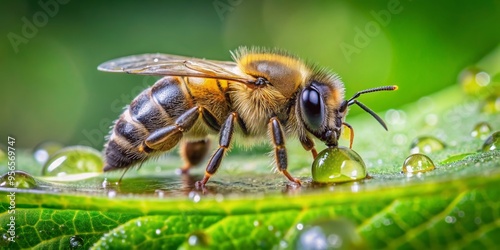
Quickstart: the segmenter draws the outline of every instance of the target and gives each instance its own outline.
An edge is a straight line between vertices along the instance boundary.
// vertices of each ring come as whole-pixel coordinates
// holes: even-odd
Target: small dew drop
[[[482,151],[488,151],[499,150],[500,148],[500,131],[496,131],[487,138],[484,143],[482,147]]]
[[[323,219],[304,226],[304,229],[299,232],[295,245],[295,249],[364,249],[365,245],[364,241],[356,230],[355,225],[349,220],[342,218],[337,218],[333,219]]]
[[[219,193],[218,192],[215,196],[215,200],[218,202],[223,202],[224,200],[224,195]]]
[[[42,176],[63,176],[71,174],[77,174],[95,172],[102,172],[103,162],[100,152],[92,148],[84,146],[72,146],[61,149],[57,152],[47,161],[43,167],[42,172]]]
[[[404,111],[400,110],[391,109],[387,111],[385,115],[385,119],[387,122],[388,123],[392,125],[405,125],[406,123],[406,114]]]
[[[482,219],[479,217],[475,217],[474,220],[474,222],[476,225],[480,225],[482,223]]]
[[[302,223],[298,223],[296,226],[296,229],[300,231],[303,230],[304,226]]]
[[[201,198],[200,194],[194,191],[192,191],[188,194],[189,200],[190,198],[193,202],[198,203],[201,199]]]
[[[322,183],[338,183],[358,180],[366,178],[366,165],[360,156],[353,150],[342,146],[338,147],[328,148],[320,152],[314,161],[312,167],[312,177],[315,182]]]
[[[456,222],[456,217],[452,216],[446,216],[445,218],[445,222],[449,224],[452,224]]]
[[[489,114],[495,114],[500,113],[500,96],[496,95],[492,94],[494,95],[491,95],[487,98],[486,99],[482,105],[481,111],[484,113]]]
[[[161,229],[156,229],[155,231],[156,235],[160,235],[161,233]]]
[[[481,122],[476,124],[471,132],[471,136],[475,138],[478,138],[483,140],[487,138],[488,136],[492,131],[492,127],[486,122]]]
[[[140,220],[136,221],[136,223],[137,227],[141,227],[142,226],[142,222]]]
[[[32,176],[28,173],[20,170],[16,170],[14,171],[10,171],[1,176],[0,177],[0,187],[12,188],[27,189],[32,189],[37,187],[37,183],[33,176]]]
[[[441,150],[445,148],[445,144],[443,142],[436,138],[431,136],[422,136],[413,140],[410,146],[410,153],[414,154],[419,153],[424,153],[426,154],[434,152]]]
[[[37,145],[33,151],[33,155],[36,161],[41,164],[45,164],[50,157],[59,150],[65,146],[61,143],[48,141],[47,142],[43,142]]]
[[[280,245],[280,249],[287,249],[288,247],[288,242],[284,240],[281,240],[279,244]]]
[[[116,197],[117,193],[115,190],[109,190],[107,194],[109,198],[113,198]]]
[[[395,145],[403,145],[407,143],[408,139],[406,135],[401,133],[397,133],[396,135],[395,133],[392,139],[392,140]]]
[[[269,231],[273,231],[274,229],[275,228],[271,225],[269,225],[268,228]]]
[[[409,174],[430,171],[435,169],[435,166],[431,159],[425,155],[421,154],[413,154],[406,158],[406,159],[403,164],[403,168],[402,169],[403,173]]]
[[[459,82],[461,85],[464,92],[468,94],[475,95],[479,94],[485,91],[486,89],[485,87],[489,85],[491,78],[489,74],[476,67],[468,67],[461,72],[459,76]]]
[[[164,198],[165,194],[165,191],[158,189],[155,190],[155,195],[160,198]]]
[[[430,126],[433,126],[437,125],[439,118],[436,114],[431,114],[433,113],[426,115],[425,118],[425,123]]]
[[[190,234],[188,237],[188,245],[192,247],[207,247],[208,245],[208,236],[203,232],[197,232]]]
[[[70,249],[77,249],[83,247],[84,243],[84,241],[80,236],[74,235],[76,236],[71,236],[69,240],[69,245]]]

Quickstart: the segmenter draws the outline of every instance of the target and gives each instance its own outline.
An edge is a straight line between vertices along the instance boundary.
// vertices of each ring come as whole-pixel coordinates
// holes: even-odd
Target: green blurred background
[[[500,1],[347,1],[265,1],[235,0],[197,1],[112,1],[42,0],[38,1],[3,1],[0,13],[0,33],[3,37],[0,44],[0,75],[1,87],[0,132],[3,139],[8,134],[16,137],[17,146],[30,148],[43,141],[58,141],[68,145],[85,144],[100,149],[112,121],[118,117],[122,109],[145,87],[154,83],[155,77],[105,73],[96,70],[97,65],[107,60],[122,56],[141,53],[158,52],[230,61],[229,51],[241,45],[283,48],[303,58],[334,70],[344,79],[348,97],[358,90],[386,84],[399,84],[400,90],[396,93],[381,93],[364,96],[360,100],[377,111],[395,108],[456,83],[459,72],[480,59],[500,43]],[[354,108],[350,114],[360,113],[360,108]]]

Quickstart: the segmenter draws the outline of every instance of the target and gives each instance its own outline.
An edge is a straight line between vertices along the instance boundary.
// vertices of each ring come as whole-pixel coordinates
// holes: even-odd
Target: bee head
[[[347,114],[348,108],[351,104],[356,104],[371,115],[387,130],[385,122],[374,112],[356,99],[362,94],[380,91],[389,91],[396,90],[398,86],[384,86],[365,90],[358,92],[348,100],[344,100],[344,90],[343,83],[336,77],[332,77],[321,80],[311,80],[304,87],[299,94],[297,106],[298,116],[307,131],[311,133],[330,147],[334,147],[338,145],[338,140],[341,134],[342,127],[344,123],[344,119]]]
[[[337,78],[333,78],[332,81],[324,81],[312,80],[299,92],[297,109],[299,118],[306,130],[325,143],[329,146],[337,146],[337,142],[341,132],[342,124],[344,118],[347,112],[347,106],[342,107],[343,101],[344,90],[342,82]]]

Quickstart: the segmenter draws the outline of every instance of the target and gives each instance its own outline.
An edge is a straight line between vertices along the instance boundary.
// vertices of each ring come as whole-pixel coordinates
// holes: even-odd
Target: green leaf
[[[191,176],[178,176],[173,171],[181,163],[173,154],[162,160],[147,162],[139,172],[129,171],[121,184],[115,184],[120,174],[112,174],[85,180],[70,182],[58,182],[38,176],[42,171],[26,153],[19,153],[19,169],[30,173],[36,178],[36,187],[31,189],[0,188],[0,232],[3,236],[0,242],[0,246],[14,249],[43,248],[121,249],[126,248],[144,249],[203,248],[238,249],[296,248],[306,231],[315,226],[333,224],[337,221],[346,220],[355,225],[356,231],[349,234],[359,234],[364,242],[361,247],[372,249],[392,248],[458,248],[471,249],[496,247],[496,238],[500,233],[500,194],[498,186],[500,179],[500,151],[479,151],[484,140],[472,137],[470,133],[476,122],[488,122],[495,130],[500,128],[500,115],[481,112],[483,97],[466,97],[457,86],[424,98],[401,109],[387,111],[385,115],[390,131],[385,133],[369,115],[346,118],[355,129],[354,148],[367,164],[370,178],[361,181],[332,185],[318,185],[311,182],[311,157],[297,142],[287,142],[292,174],[300,177],[304,185],[300,188],[289,185],[283,176],[269,174],[269,159],[265,154],[251,153],[236,149],[225,160],[218,174],[213,177],[204,191],[195,190],[193,183],[201,178],[203,169],[195,170]],[[419,136],[433,136],[443,141],[446,147],[442,150],[426,154],[435,162],[436,170],[413,175],[401,174],[402,165],[409,152],[411,140]],[[8,241],[11,216],[15,217],[15,242]],[[500,57],[500,48],[492,54]],[[8,169],[2,161],[2,171]]]

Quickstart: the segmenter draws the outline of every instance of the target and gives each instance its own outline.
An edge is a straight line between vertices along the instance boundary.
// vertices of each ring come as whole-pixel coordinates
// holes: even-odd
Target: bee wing
[[[182,76],[208,78],[213,78],[237,81],[246,83],[255,81],[255,78],[242,72],[235,62],[208,60],[174,55],[162,54],[145,54],[128,56],[111,60],[98,66],[98,70],[108,72],[123,72],[132,74],[170,76]]]

